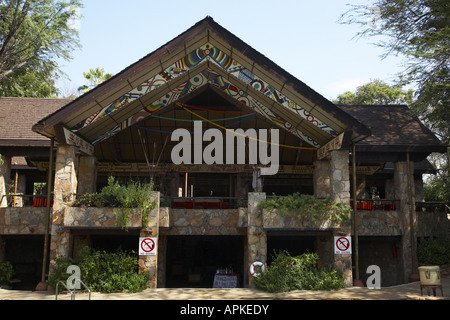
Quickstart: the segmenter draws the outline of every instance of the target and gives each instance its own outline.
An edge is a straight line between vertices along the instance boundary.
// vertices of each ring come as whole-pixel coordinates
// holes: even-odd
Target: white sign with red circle
[[[139,255],[156,255],[157,251],[157,238],[147,237],[141,237],[139,240]]]
[[[351,237],[337,236],[335,236],[334,239],[334,253],[337,254],[352,254],[351,245]]]

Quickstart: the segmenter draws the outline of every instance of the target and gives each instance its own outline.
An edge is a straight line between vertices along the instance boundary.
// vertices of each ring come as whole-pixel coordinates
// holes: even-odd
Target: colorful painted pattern
[[[256,76],[237,61],[229,56],[219,49],[209,44],[205,45],[187,55],[162,72],[156,75],[121,97],[102,110],[91,116],[81,123],[71,129],[76,132],[109,114],[127,105],[162,85],[172,80],[190,70],[194,67],[208,60],[214,62],[235,77],[248,84],[258,91],[297,114],[304,119],[326,132],[331,136],[335,136],[336,132],[327,125],[309,113],[294,102],[273,88],[272,86]],[[92,142],[95,144],[133,124],[142,119],[145,115],[149,115],[153,112],[161,108],[203,85],[207,82],[214,84],[217,88],[224,88],[230,96],[236,97],[235,91],[236,87],[231,84],[226,82],[222,77],[214,77],[214,80],[208,79],[202,74],[198,74],[185,83],[159,99],[143,110],[125,121],[103,136]],[[291,125],[257,102],[256,99],[249,99],[247,93],[240,89],[238,100],[246,104],[254,109],[264,110],[262,113],[273,121],[294,133],[299,132],[295,135],[301,136],[310,143],[312,143],[312,139],[301,133],[296,129]],[[317,146],[315,142],[313,144]]]
[[[139,112],[121,123],[105,134],[95,140],[92,144],[97,144],[103,140],[140,121],[151,115],[154,111],[158,110],[201,87],[207,83],[211,84],[233,98],[254,110],[258,113],[264,116],[279,126],[316,147],[321,147],[318,143],[297,129],[288,122],[252,97],[246,92],[238,88],[221,76],[212,72],[210,69],[189,79],[186,83],[181,85],[154,102],[149,106]]]

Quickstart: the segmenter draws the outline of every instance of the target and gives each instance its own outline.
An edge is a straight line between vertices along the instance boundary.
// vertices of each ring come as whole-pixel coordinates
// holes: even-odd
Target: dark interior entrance
[[[166,287],[170,288],[177,287],[189,287],[212,288],[215,274],[217,269],[224,268],[232,269],[234,273],[238,275],[238,280],[241,287],[243,283],[244,247],[244,236],[168,236],[167,243]]]
[[[271,236],[269,232],[267,243],[267,261],[269,265],[273,260],[274,256],[281,251],[286,251],[292,256],[296,256],[300,255],[304,253],[311,253],[315,252],[315,238],[317,237],[311,236],[285,235],[272,235]]]
[[[38,235],[21,235],[19,236],[2,236],[5,242],[5,260],[10,262],[13,265],[14,271],[13,279],[15,280],[12,285],[13,289],[20,290],[34,290],[36,286],[41,280],[43,255],[44,241],[44,236]]]

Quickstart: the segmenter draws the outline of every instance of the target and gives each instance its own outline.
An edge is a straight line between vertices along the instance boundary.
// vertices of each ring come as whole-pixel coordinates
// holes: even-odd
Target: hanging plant
[[[269,211],[273,210],[277,210],[281,217],[285,217],[288,215],[299,218],[303,221],[307,220],[318,221],[325,221],[329,220],[335,223],[340,223],[341,221],[350,219],[350,215],[352,211],[350,205],[336,202],[329,197],[323,199],[319,199],[311,195],[295,193],[287,196],[274,196],[265,200],[258,205],[258,209],[265,209]]]

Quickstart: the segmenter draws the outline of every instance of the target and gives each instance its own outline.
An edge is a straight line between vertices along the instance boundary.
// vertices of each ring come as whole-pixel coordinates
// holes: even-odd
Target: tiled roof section
[[[25,145],[30,146],[44,142],[49,142],[48,138],[32,131],[32,127],[37,121],[61,108],[73,100],[67,99],[53,99],[31,98],[7,97],[0,97],[0,145],[4,146],[13,145]]]
[[[405,105],[337,105],[343,110],[367,126],[371,129],[372,135],[357,144],[361,146],[378,146],[389,147],[393,152],[397,148],[402,148],[397,151],[403,151],[406,147],[410,150],[427,147],[428,148],[434,148],[438,151],[444,147],[438,138],[416,117],[412,116],[409,108]]]

